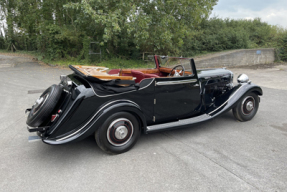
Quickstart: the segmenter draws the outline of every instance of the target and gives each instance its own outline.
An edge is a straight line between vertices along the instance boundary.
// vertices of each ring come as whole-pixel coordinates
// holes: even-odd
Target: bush
[[[282,37],[281,41],[280,50],[279,48],[280,52],[279,50],[279,56],[282,61],[287,61],[287,33]]]
[[[4,38],[0,36],[0,49],[5,49],[6,47],[5,43],[5,39]]]
[[[184,56],[192,56],[199,53],[208,52],[220,51],[234,49],[242,49],[262,47],[277,47],[278,35],[281,29],[275,26],[271,26],[265,22],[262,22],[259,18],[252,20],[244,20],[224,19],[220,19],[216,17],[204,20],[194,31],[194,34],[187,37],[184,42],[184,45],[181,50]]]

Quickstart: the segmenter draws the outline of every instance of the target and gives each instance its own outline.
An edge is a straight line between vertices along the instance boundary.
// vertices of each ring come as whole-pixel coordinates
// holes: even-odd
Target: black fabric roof
[[[135,82],[134,81],[126,80],[115,79],[113,80],[102,80],[92,76],[88,76],[82,73],[74,67],[71,65],[69,65],[69,69],[70,68],[74,71],[76,75],[89,82],[89,83],[97,94],[101,96],[113,94],[126,92],[134,90],[137,90],[137,86],[135,86]],[[124,84],[129,86],[120,86]]]

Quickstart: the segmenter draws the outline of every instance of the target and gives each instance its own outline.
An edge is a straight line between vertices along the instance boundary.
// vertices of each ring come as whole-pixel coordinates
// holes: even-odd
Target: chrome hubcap
[[[244,100],[243,100],[241,108],[242,112],[244,115],[248,115],[254,110],[255,106],[255,99],[251,96],[246,97]]]
[[[249,112],[250,111],[253,109],[253,103],[254,102],[250,101],[246,104],[246,108]]]
[[[41,105],[40,104],[45,100],[43,99],[45,98],[41,97],[37,99],[35,104]]]
[[[107,130],[107,139],[110,144],[117,147],[122,146],[129,142],[133,135],[134,129],[133,125],[131,121],[125,118],[121,118],[114,120],[110,125]]]
[[[36,100],[34,106],[33,105],[34,111],[33,109],[33,114],[36,114],[46,101],[49,96],[49,94],[46,94]]]
[[[127,136],[128,132],[128,130],[125,126],[121,126],[117,128],[116,127],[115,136],[117,139],[123,139]]]

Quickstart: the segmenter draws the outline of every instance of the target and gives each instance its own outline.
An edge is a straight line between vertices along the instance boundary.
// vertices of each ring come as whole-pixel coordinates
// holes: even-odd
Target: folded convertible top
[[[119,76],[119,74],[114,74],[112,75],[107,73],[107,70],[110,69],[105,67],[91,66],[87,66],[73,65],[68,66],[74,71],[80,72],[82,74],[86,76],[90,76],[95,77],[99,79],[106,80],[116,79],[127,80],[133,80],[133,77],[131,76]]]
[[[97,94],[101,96],[106,96],[104,95],[110,94],[121,93],[137,89],[135,85],[135,81],[133,80],[122,80],[125,79],[132,79],[132,77],[126,76],[113,76],[106,73],[106,76],[105,74],[101,72],[96,75],[89,70],[87,70],[91,68],[94,69],[97,67],[83,66],[75,66],[69,65],[69,68],[72,69],[75,73],[77,75],[89,82],[92,87]],[[104,67],[98,67],[96,71],[98,71],[102,69]],[[109,77],[113,77],[109,79],[108,80]],[[117,77],[122,77],[120,78]]]

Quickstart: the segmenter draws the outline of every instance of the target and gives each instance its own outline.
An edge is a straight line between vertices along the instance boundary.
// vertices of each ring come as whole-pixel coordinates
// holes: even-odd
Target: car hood
[[[197,70],[197,74],[199,79],[207,79],[211,78],[226,77],[233,77],[233,73],[230,71],[223,68],[220,68],[216,69],[209,69]]]

